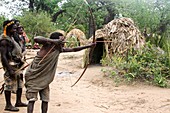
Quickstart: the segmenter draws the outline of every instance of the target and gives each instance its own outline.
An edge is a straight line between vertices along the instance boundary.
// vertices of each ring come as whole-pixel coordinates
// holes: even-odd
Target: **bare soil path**
[[[60,56],[56,76],[54,80],[51,84],[51,92],[50,96],[51,100],[49,103],[49,109],[48,113],[170,113],[170,89],[166,89],[142,84],[126,85],[115,86],[115,82],[107,77],[105,77],[101,71],[102,68],[108,68],[97,65],[91,66],[90,65],[81,80],[73,87],[71,86],[78,78],[82,72],[81,64],[83,51],[75,53],[62,53]],[[5,105],[4,94],[0,95],[0,113],[13,113],[9,112],[3,110]],[[41,113],[40,107],[41,103],[39,99],[35,104],[34,113]],[[31,51],[33,52],[28,52],[28,57],[34,56],[36,51]],[[20,111],[17,113],[26,113],[26,108],[20,108]],[[15,103],[15,94],[12,94],[12,102]],[[26,101],[25,96],[25,91],[23,94],[23,100]],[[0,75],[0,81],[3,81],[3,76]],[[3,75],[3,72],[1,68],[0,73]]]

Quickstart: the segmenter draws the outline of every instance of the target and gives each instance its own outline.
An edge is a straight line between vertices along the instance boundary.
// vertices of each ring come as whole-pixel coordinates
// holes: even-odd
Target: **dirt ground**
[[[117,86],[112,80],[102,74],[101,69],[108,68],[97,65],[89,66],[85,73],[78,83],[74,87],[70,87],[79,77],[83,70],[81,67],[82,61],[82,55],[85,51],[81,51],[76,53],[64,53],[60,54],[56,76],[54,80],[51,84],[51,92],[50,96],[51,100],[49,103],[49,108],[48,113],[170,113],[170,89],[161,88],[142,84],[125,85],[121,85]],[[0,113],[13,113],[9,112],[3,110],[5,106],[4,93],[0,97]],[[34,113],[40,113],[41,111],[40,107],[42,101],[38,100],[35,105]],[[37,53],[34,51],[30,51],[29,49],[27,58],[33,56]],[[17,113],[26,113],[26,108],[20,108],[20,111]],[[12,103],[15,104],[15,94],[12,94]],[[26,101],[25,94],[25,90],[24,88],[23,97],[23,101],[27,102]],[[0,77],[0,82],[3,81],[3,76]],[[0,71],[1,75],[3,75],[2,68]],[[31,60],[27,61],[30,62]]]

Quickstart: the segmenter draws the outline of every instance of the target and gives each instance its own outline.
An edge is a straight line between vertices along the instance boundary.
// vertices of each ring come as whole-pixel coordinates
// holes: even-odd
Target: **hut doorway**
[[[100,62],[103,57],[105,52],[104,39],[102,38],[97,38],[96,43],[96,45],[93,52],[92,57],[91,64],[101,64],[101,62]]]

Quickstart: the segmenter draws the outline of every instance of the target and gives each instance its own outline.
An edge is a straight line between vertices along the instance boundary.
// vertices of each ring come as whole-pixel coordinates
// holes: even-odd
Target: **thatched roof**
[[[76,42],[79,43],[79,46],[86,45],[87,44],[87,40],[85,34],[79,29],[75,28],[73,29],[69,32],[67,33],[66,37],[66,41],[68,41],[68,42],[73,44],[73,46]]]
[[[132,19],[123,17],[124,18],[118,18],[113,20],[103,27],[103,28],[96,31],[96,38],[103,38],[105,42],[106,55],[107,54],[109,55],[107,56],[112,56],[114,54],[123,54],[127,52],[127,50],[131,48],[138,49],[143,46],[145,42],[144,38],[139,30],[135,25]],[[92,39],[91,37],[90,40]]]

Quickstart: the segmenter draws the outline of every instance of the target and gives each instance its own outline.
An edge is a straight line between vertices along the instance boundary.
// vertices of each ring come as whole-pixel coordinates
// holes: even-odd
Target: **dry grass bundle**
[[[103,29],[99,29],[95,31],[95,38],[97,39],[98,38],[102,38],[107,36],[106,33],[105,34]],[[92,38],[94,37],[90,38],[91,42],[92,40]]]
[[[114,54],[119,54],[124,55],[128,50],[132,48],[137,49],[141,48],[144,44],[145,42],[144,38],[139,30],[135,25],[132,19],[128,18],[118,18],[113,20],[106,25],[104,26],[103,30],[102,30],[105,35],[106,33],[106,37],[104,37],[105,42],[106,41],[105,45],[106,53],[107,54],[110,56],[112,56]]]
[[[75,29],[77,28],[73,29],[69,32],[67,33],[66,37],[66,41],[68,41],[69,45],[69,47],[73,47],[73,45],[78,46],[86,45],[87,44],[87,40],[85,34],[79,29]]]

